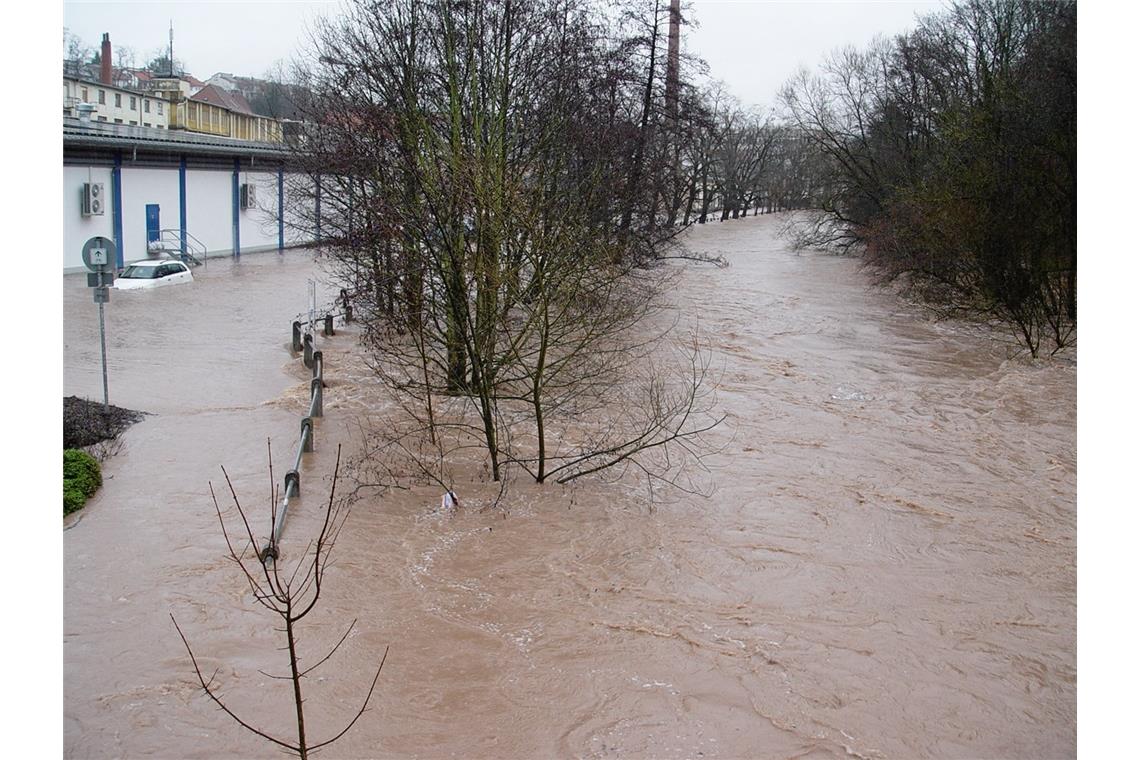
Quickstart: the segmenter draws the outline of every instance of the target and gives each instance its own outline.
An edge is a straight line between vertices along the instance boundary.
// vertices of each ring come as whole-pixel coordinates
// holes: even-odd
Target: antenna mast
[[[171,18],[170,22],[169,37],[169,51],[168,56],[170,77],[174,76],[173,42],[173,23]]]

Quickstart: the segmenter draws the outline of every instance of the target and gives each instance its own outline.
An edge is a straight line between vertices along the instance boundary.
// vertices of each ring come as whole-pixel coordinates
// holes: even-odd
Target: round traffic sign
[[[88,240],[84,245],[82,251],[82,259],[85,266],[92,272],[106,272],[115,270],[116,252],[114,240],[100,236],[96,236]]]

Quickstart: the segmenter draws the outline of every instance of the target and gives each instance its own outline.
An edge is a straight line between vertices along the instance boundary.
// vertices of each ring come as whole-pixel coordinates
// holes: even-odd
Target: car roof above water
[[[179,264],[183,263],[173,259],[145,259],[140,261],[129,262],[124,265],[127,267],[155,267],[167,264]]]

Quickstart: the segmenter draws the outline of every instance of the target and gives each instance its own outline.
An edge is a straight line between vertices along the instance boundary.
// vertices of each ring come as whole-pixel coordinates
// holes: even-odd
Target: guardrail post
[[[332,336],[335,334],[333,324],[333,314],[329,314],[324,317],[324,336]]]
[[[312,452],[314,444],[313,422],[311,417],[304,417],[301,422],[302,438],[303,443],[302,448],[302,452]]]
[[[311,365],[313,377],[323,379],[323,351],[317,350],[312,352],[311,361]]]
[[[292,348],[293,352],[298,353],[302,351],[301,324],[299,321],[292,321]]]
[[[296,470],[288,470],[285,475],[285,495],[287,499],[290,494],[290,487],[292,484],[292,495],[299,496],[300,494],[300,473]]]
[[[311,381],[311,396],[312,400],[311,407],[311,412],[312,416],[319,417],[323,417],[323,398],[322,381],[320,377],[314,377]]]
[[[311,368],[314,366],[313,357],[313,339],[311,334],[305,333],[303,340],[303,349],[304,353],[303,360],[306,367]]]

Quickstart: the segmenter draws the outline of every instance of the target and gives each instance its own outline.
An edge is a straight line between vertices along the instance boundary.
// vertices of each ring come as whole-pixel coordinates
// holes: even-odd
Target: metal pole
[[[316,284],[315,280],[308,280],[309,311],[308,318],[308,332],[315,332],[316,312]]]
[[[311,394],[310,417],[319,417],[323,416],[323,400],[322,381],[320,377],[316,377],[311,380]]]
[[[301,442],[302,446],[301,451],[306,453],[314,451],[313,430],[313,423],[311,417],[302,418],[302,425]]]
[[[100,338],[102,365],[102,373],[104,404],[104,412],[105,418],[109,416],[109,405],[108,380],[105,335],[104,310],[104,305],[101,301],[99,304],[99,316]]]

